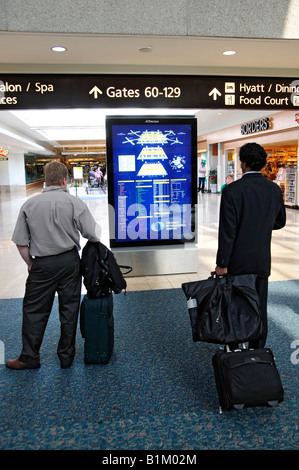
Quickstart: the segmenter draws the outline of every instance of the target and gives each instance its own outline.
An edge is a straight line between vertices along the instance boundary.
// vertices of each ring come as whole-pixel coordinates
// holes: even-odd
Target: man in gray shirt
[[[39,353],[48,319],[51,312],[55,294],[57,291],[59,304],[59,315],[61,326],[61,334],[57,350],[62,368],[68,368],[72,364],[75,353],[75,341],[81,294],[80,258],[78,252],[80,248],[80,234],[92,242],[100,241],[101,228],[96,223],[86,204],[78,198],[69,194],[66,189],[67,167],[58,161],[52,161],[45,166],[45,175],[46,187],[41,194],[27,200],[21,207],[12,238],[28,267],[28,275],[23,303],[22,350],[18,359],[7,361],[6,366],[11,369],[34,369],[40,367],[40,357]]]

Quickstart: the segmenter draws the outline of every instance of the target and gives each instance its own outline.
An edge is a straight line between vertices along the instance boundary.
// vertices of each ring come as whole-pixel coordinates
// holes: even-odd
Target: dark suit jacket
[[[226,186],[223,191],[221,198],[218,243],[218,249],[216,263],[219,267],[227,267],[230,274],[256,274],[261,277],[269,277],[271,268],[271,243],[272,231],[284,227],[286,220],[286,213],[281,190],[279,186],[267,179],[260,173],[245,173],[242,178]]]

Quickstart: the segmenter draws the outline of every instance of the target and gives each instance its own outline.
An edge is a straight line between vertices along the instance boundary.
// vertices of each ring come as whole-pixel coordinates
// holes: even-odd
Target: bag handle
[[[220,279],[226,279],[227,283],[228,285],[230,281],[230,277],[228,273],[221,275],[219,275],[215,272],[217,271],[212,271],[211,274],[210,279],[212,278],[216,280],[217,282]]]
[[[209,274],[211,274],[211,277],[220,278],[224,277],[228,277],[228,274],[219,275],[215,272],[217,271],[213,271]]]
[[[125,275],[130,273],[133,269],[133,267],[124,265],[119,265],[119,268],[123,269],[127,269],[127,271],[123,273]]]

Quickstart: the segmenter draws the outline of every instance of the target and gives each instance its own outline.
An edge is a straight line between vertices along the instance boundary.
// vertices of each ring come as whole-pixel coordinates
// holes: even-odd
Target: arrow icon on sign
[[[217,99],[217,95],[220,96],[221,96],[221,94],[218,89],[214,87],[209,94],[209,96],[212,96],[213,94],[213,100],[216,100]]]
[[[103,94],[103,92],[96,86],[94,86],[89,92],[89,94],[94,94],[94,98],[96,99],[98,98],[98,94]]]

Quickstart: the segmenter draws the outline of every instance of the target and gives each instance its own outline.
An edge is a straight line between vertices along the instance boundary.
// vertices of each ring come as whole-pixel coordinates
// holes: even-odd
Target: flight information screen
[[[172,118],[163,117],[114,118],[106,119],[108,186],[108,201],[110,205],[110,246],[134,246],[182,243],[193,241],[195,236],[194,216],[197,191],[197,172],[196,119],[188,117]]]

